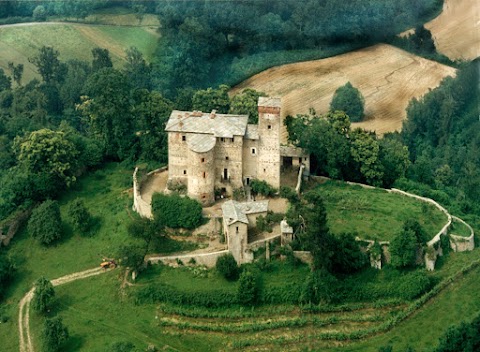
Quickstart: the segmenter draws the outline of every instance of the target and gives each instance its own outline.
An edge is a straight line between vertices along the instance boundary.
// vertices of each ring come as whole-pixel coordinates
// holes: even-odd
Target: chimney
[[[210,114],[210,118],[213,119],[216,117],[216,110],[214,110],[216,109],[212,110]]]

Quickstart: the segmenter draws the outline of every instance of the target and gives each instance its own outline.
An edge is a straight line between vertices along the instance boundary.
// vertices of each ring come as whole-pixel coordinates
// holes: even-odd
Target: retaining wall
[[[151,208],[151,204],[144,200],[141,196],[141,185],[138,181],[137,173],[138,171],[138,167],[136,167],[133,176],[133,205],[132,209],[138,213],[141,217],[153,219],[153,216]],[[151,176],[153,174],[165,171],[169,168],[165,165],[164,167],[156,169],[148,173],[147,172],[147,176]]]
[[[146,259],[147,262],[156,263],[161,262],[167,265],[174,266],[178,266],[178,260],[181,260],[186,266],[192,258],[195,260],[196,265],[203,265],[210,268],[215,267],[217,259],[221,256],[229,253],[229,249],[220,251],[208,253],[195,253],[179,255],[152,257]]]
[[[452,218],[456,221],[460,222],[465,225],[469,229],[470,233],[470,237],[466,237],[450,234],[450,245],[452,249],[456,252],[470,251],[474,249],[474,232],[471,226],[467,223],[458,217],[452,216]]]

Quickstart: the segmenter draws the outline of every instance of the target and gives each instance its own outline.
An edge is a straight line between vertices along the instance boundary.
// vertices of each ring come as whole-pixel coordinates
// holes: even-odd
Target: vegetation
[[[203,222],[202,213],[202,206],[198,201],[187,197],[182,197],[177,194],[168,195],[157,193],[152,196],[152,211],[157,222],[161,223],[170,228],[180,228],[193,229],[199,226]]]
[[[254,196],[258,194],[260,194],[266,197],[272,197],[277,191],[276,189],[263,180],[253,179],[250,183],[251,191]]]
[[[439,344],[434,351],[437,352],[470,351],[474,351],[480,349],[480,339],[479,335],[480,327],[480,317],[478,316],[468,323],[464,322],[457,326],[451,326],[440,339]]]
[[[32,301],[32,305],[33,309],[40,313],[45,314],[49,311],[53,302],[55,296],[55,292],[52,283],[43,276],[36,281],[35,286],[34,295]]]
[[[352,122],[357,122],[362,120],[364,116],[364,99],[361,93],[357,88],[353,87],[351,83],[347,82],[344,86],[338,88],[335,92],[332,100],[330,104],[330,110],[333,112],[339,110],[345,112],[348,116]]]
[[[3,251],[0,251],[0,299],[2,299],[5,291],[11,282],[14,277],[14,272],[15,272],[13,264],[11,260],[7,257]]]
[[[227,254],[218,258],[216,264],[216,269],[225,279],[230,280],[234,280],[238,279],[239,274],[239,270],[238,265],[232,254]]]
[[[257,276],[255,272],[249,269],[242,271],[238,282],[237,297],[238,302],[242,305],[246,305],[247,306],[255,304],[257,302],[259,294],[259,285]]]
[[[70,202],[68,206],[67,212],[71,222],[74,228],[84,233],[88,232],[92,224],[93,219],[90,213],[81,199],[77,198]]]
[[[67,327],[63,325],[63,320],[59,317],[45,319],[44,326],[42,333],[43,345],[43,351],[48,352],[58,352],[65,343],[69,337],[69,333]]]
[[[47,200],[33,210],[31,217],[28,223],[28,230],[29,234],[43,245],[49,245],[58,240],[62,237],[62,221],[60,213],[60,209],[57,201]]]

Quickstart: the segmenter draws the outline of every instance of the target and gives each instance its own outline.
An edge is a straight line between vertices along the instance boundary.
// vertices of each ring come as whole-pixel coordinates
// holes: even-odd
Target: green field
[[[333,233],[349,232],[358,234],[362,239],[383,240],[390,241],[400,232],[404,222],[410,218],[417,219],[427,233],[429,238],[433,238],[447,222],[447,216],[435,207],[417,200],[397,194],[387,192],[381,189],[366,189],[356,185],[349,185],[342,182],[328,181],[317,186],[323,198],[327,212],[328,224]]]
[[[449,234],[451,234],[464,237],[470,237],[471,234],[470,229],[463,223],[455,220],[455,219],[452,221],[452,225],[449,231]]]
[[[125,50],[132,46],[138,47],[148,61],[152,58],[158,39],[158,34],[149,27],[130,27],[102,25],[66,24],[46,24],[22,25],[18,27],[0,27],[0,67],[7,71],[9,61],[18,64],[24,64],[24,75],[21,82],[25,83],[38,76],[33,65],[27,59],[36,55],[41,46],[51,46],[60,52],[60,60],[78,59],[90,62],[92,59],[91,50],[96,47],[101,47],[109,50],[114,66],[121,67],[125,61]]]
[[[203,291],[210,290],[223,286],[233,290],[236,284],[226,282],[213,271],[201,275],[188,268],[173,269],[165,267],[155,267],[140,276],[134,287],[119,288],[124,276],[117,270],[104,275],[77,281],[57,288],[56,310],[70,330],[72,336],[65,350],[103,352],[114,342],[129,341],[142,351],[151,343],[161,350],[202,351],[234,350],[261,351],[299,351],[307,348],[319,351],[377,351],[379,346],[392,344],[395,351],[404,351],[407,346],[413,346],[418,351],[430,351],[441,335],[449,326],[472,318],[480,309],[480,304],[474,295],[468,293],[480,290],[480,284],[476,278],[480,273],[480,268],[476,268],[455,281],[404,321],[399,323],[392,330],[369,337],[351,340],[345,338],[380,326],[404,310],[409,303],[397,300],[325,306],[319,306],[312,310],[303,310],[294,305],[266,305],[253,308],[229,307],[213,309],[165,304],[135,304],[132,292],[149,284],[161,282],[174,285],[183,290]],[[431,275],[444,278],[469,263],[480,258],[480,250],[475,252],[451,254],[442,269]],[[298,279],[306,273],[300,266],[298,273],[290,267],[277,264],[262,275],[270,280],[263,285],[284,282],[288,274],[291,279]],[[37,335],[42,321],[34,316],[32,324],[33,330]]]
[[[64,226],[65,237],[58,243],[50,247],[43,247],[29,237],[25,229],[18,234],[11,243],[8,253],[15,263],[17,268],[15,281],[6,294],[7,299],[4,307],[11,320],[11,324],[16,324],[16,317],[19,301],[37,279],[41,276],[53,279],[75,272],[97,267],[104,257],[113,257],[119,246],[127,242],[128,236],[125,225],[132,216],[131,212],[132,200],[130,191],[132,186],[132,170],[115,163],[105,165],[103,169],[95,171],[79,180],[70,191],[59,199]],[[66,215],[66,204],[77,197],[82,199],[94,218],[95,224],[91,234],[81,234],[72,230]],[[18,338],[6,338],[11,335],[11,331],[18,331],[9,324],[0,324],[0,340],[2,344],[1,350],[10,351],[18,350]],[[186,249],[192,249],[192,244],[188,242],[178,242],[168,239],[164,248],[165,252],[180,251]]]

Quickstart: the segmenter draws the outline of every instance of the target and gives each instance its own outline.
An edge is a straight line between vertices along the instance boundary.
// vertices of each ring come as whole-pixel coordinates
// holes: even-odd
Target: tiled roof
[[[258,213],[267,212],[268,208],[268,200],[264,201],[249,202],[245,202],[241,203],[233,200],[229,200],[222,205],[222,210],[224,219],[226,219],[227,224],[230,225],[236,222],[241,222],[247,224],[249,223],[247,216],[247,214],[251,214]]]
[[[281,156],[292,157],[306,157],[310,155],[303,149],[290,145],[281,145],[280,148],[280,154]]]
[[[216,137],[233,138],[233,136],[244,136],[246,132],[248,117],[247,115],[215,114],[215,113],[188,112],[174,110],[171,114],[166,127],[166,132],[179,132],[192,133],[209,134]]]
[[[247,139],[254,140],[258,140],[259,138],[258,129],[258,125],[254,124],[248,124],[247,127],[245,137]]]
[[[213,135],[205,134],[193,134],[188,136],[187,140],[187,144],[190,149],[191,150],[198,153],[204,153],[209,151],[214,147],[216,143],[216,139]]]

